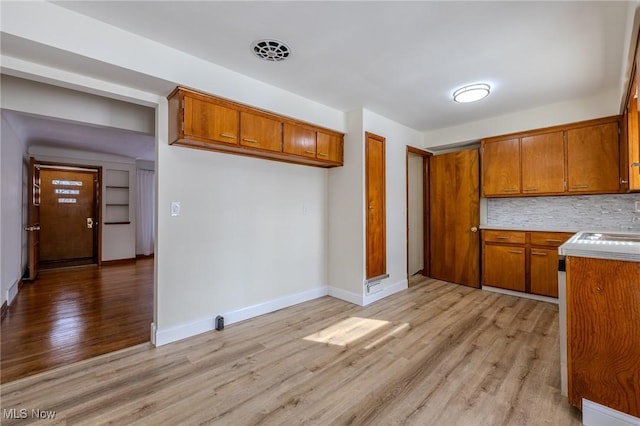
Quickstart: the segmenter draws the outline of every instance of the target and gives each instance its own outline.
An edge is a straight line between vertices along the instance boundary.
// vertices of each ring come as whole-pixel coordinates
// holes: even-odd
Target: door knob
[[[374,209],[373,206],[368,206],[369,211],[370,210],[373,210]]]
[[[474,233],[478,231],[478,227],[474,226],[470,228],[471,232],[475,232]]]
[[[93,218],[87,218],[86,220],[87,224],[87,228],[90,229],[94,228],[93,227]]]

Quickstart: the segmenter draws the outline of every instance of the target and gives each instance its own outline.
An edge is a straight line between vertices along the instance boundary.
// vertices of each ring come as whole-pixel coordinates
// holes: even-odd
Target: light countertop
[[[618,232],[597,230],[599,231],[582,231],[576,234],[565,243],[559,247],[559,254],[567,256],[585,257],[640,262],[640,241],[634,241],[633,238],[640,240],[640,232]],[[594,234],[603,234],[602,239],[594,238]]]

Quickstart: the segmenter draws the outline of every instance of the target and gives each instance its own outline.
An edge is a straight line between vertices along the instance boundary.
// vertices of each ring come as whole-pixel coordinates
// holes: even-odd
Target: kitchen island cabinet
[[[568,381],[569,403],[581,409],[583,398],[640,419],[640,262],[572,256],[568,256],[566,260],[567,288],[567,333]]]

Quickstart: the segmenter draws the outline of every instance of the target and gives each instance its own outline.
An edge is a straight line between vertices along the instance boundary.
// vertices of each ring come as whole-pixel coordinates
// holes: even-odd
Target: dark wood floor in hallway
[[[147,343],[32,376],[1,386],[1,410],[41,410],[54,413],[56,424],[83,425],[109,424],[146,425],[384,425],[455,426],[520,425],[580,426],[580,414],[560,394],[558,311],[555,305],[422,278],[410,288],[365,307],[358,306],[327,296],[259,317],[156,348]],[[36,421],[4,418],[3,425],[25,425]]]
[[[131,263],[99,267],[87,267],[42,271],[35,283],[25,284],[9,308],[8,313],[1,323],[1,382],[5,383],[40,372],[139,344],[150,341],[150,326],[153,316],[153,278],[154,258],[143,258]]]

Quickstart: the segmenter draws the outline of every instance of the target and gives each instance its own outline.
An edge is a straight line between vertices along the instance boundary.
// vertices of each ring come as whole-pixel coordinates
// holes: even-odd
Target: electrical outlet
[[[176,216],[180,216],[181,210],[181,203],[179,202],[171,202],[171,216],[175,217]]]

